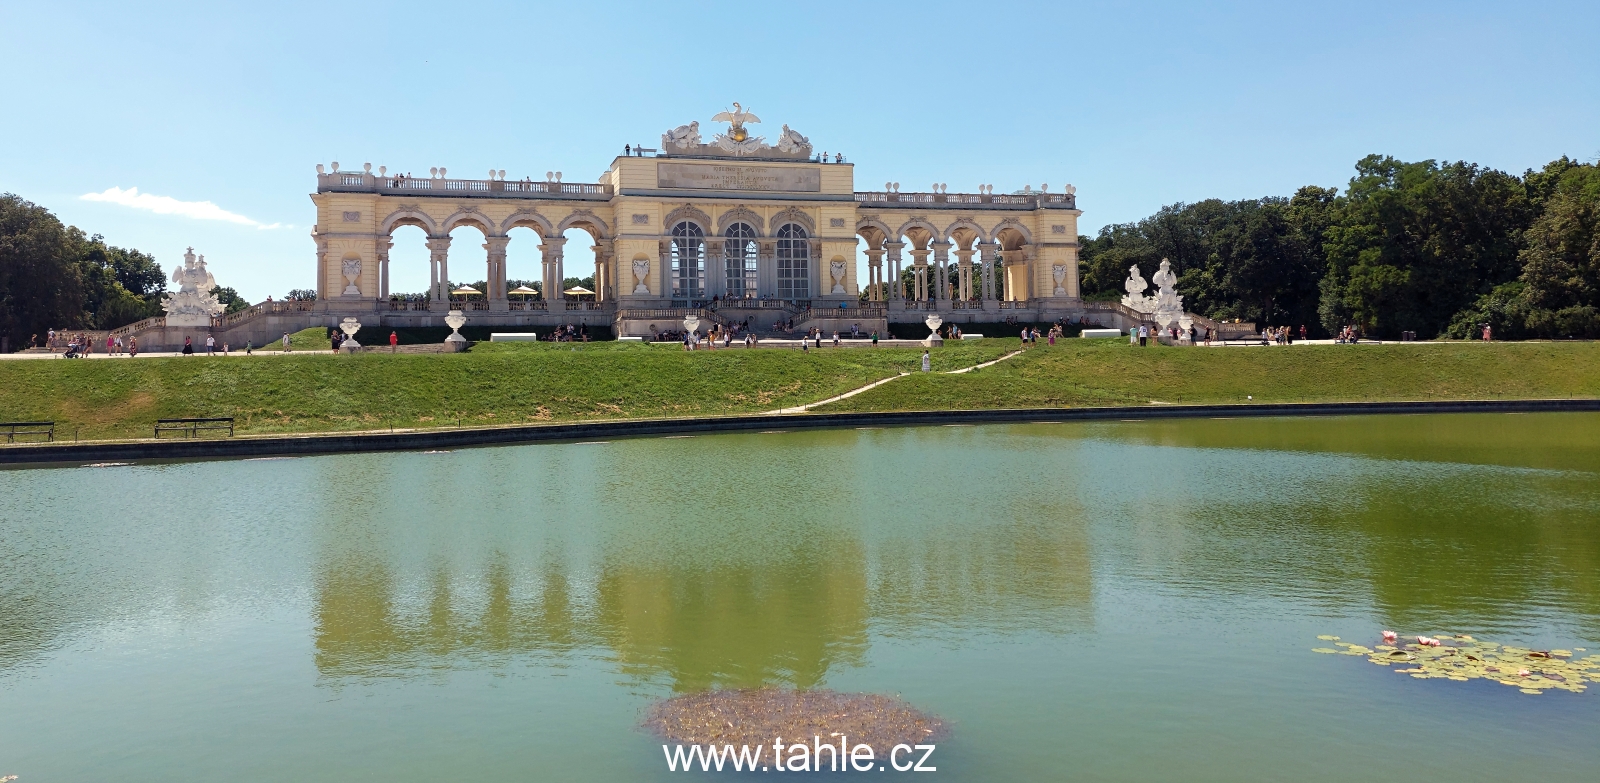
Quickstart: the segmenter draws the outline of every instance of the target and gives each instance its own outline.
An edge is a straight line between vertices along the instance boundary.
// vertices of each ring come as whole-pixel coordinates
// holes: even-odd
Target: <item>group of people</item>
[[[551,332],[548,339],[552,342],[589,342],[590,338],[584,325],[568,324],[557,328]]]
[[[1336,343],[1345,344],[1353,344],[1358,343],[1362,336],[1360,327],[1353,324],[1344,327],[1336,334]]]
[[[92,353],[94,345],[93,341],[88,334],[82,332],[70,334],[52,329],[47,330],[44,347],[53,353],[59,348],[65,358],[79,358]],[[129,337],[126,346],[122,337],[108,333],[105,339],[104,350],[107,355],[116,356],[124,355],[135,356],[138,352],[137,337]],[[29,337],[29,348],[40,347],[38,335],[34,334]]]
[[[1270,343],[1284,345],[1292,344],[1295,338],[1295,332],[1293,328],[1288,326],[1280,326],[1276,327],[1264,327],[1262,333],[1262,344]],[[1300,340],[1305,341],[1308,335],[1308,331],[1306,325],[1300,325],[1298,336]]]

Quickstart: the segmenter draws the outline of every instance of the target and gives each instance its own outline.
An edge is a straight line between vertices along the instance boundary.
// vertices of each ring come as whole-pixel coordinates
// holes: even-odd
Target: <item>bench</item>
[[[53,441],[54,421],[37,421],[35,422],[0,422],[0,427],[6,431],[7,443],[14,443],[17,436],[38,435],[44,435],[46,440]]]
[[[176,418],[158,419],[154,429],[154,438],[160,438],[163,432],[180,432],[185,433],[185,437],[199,437],[200,431],[205,430],[227,430],[229,438],[234,435],[234,417],[200,417],[198,418]]]

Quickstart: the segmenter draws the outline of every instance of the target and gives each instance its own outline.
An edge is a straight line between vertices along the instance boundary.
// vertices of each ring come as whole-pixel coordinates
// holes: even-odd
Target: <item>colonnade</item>
[[[903,282],[903,259],[908,243],[901,241],[884,241],[879,248],[867,248],[870,301],[883,301],[886,286],[889,299],[898,300],[950,302],[955,301],[992,300],[997,299],[996,268],[1027,264],[1027,250],[1001,251],[999,242],[976,242],[969,248],[958,247],[955,243],[942,240],[909,249],[913,278],[909,292]],[[950,283],[951,250],[955,255],[956,282]],[[885,275],[885,260],[888,267]]]
[[[568,239],[563,236],[540,236],[541,266],[541,293],[549,309],[564,309],[565,303],[562,293],[564,278],[564,246]],[[483,292],[491,310],[509,310],[509,293],[507,287],[507,249],[512,237],[485,235],[487,291]],[[449,252],[453,238],[447,234],[427,236],[426,243],[429,253],[429,296],[434,301],[448,301],[450,297]],[[595,291],[596,301],[607,301],[613,298],[611,290],[613,283],[611,269],[612,253],[610,240],[599,240],[591,248],[596,258]],[[392,236],[383,236],[378,242],[377,253],[380,300],[390,296],[389,277],[390,251],[394,245]]]

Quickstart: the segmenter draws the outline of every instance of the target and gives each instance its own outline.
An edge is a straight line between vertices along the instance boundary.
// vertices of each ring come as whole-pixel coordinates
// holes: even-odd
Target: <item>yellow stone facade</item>
[[[483,179],[455,179],[439,168],[424,178],[399,177],[368,165],[359,171],[318,168],[315,230],[319,310],[440,309],[439,305],[389,304],[388,271],[392,232],[401,225],[419,226],[428,236],[432,301],[444,302],[450,280],[488,279],[489,289],[468,315],[495,322],[499,313],[549,316],[577,310],[623,318],[641,308],[756,307],[764,302],[849,310],[851,315],[896,318],[907,311],[940,310],[956,316],[1027,307],[1040,316],[1078,311],[1077,209],[1071,185],[1062,194],[1037,191],[950,193],[941,185],[922,192],[901,192],[896,183],[871,192],[856,190],[853,163],[814,153],[808,140],[786,127],[775,146],[743,128],[757,118],[743,111],[717,115],[731,124],[728,132],[702,143],[696,122],[667,132],[659,149],[626,148],[598,182],[507,181],[502,171]],[[596,261],[596,302],[520,301],[506,293],[505,257],[512,227],[529,227],[540,237],[545,291],[558,290],[564,275],[583,276],[590,270],[566,268],[563,232],[576,227],[590,234]],[[451,238],[450,231],[465,225],[481,233],[482,245]],[[858,250],[866,256],[865,279],[858,279]]]

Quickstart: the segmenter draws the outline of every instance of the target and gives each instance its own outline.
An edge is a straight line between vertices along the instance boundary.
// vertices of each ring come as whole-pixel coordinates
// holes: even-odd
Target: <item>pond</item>
[[[1040,424],[753,433],[401,453],[0,472],[0,772],[28,780],[644,780],[669,778],[660,742],[639,725],[661,698],[711,689],[770,686],[896,695],[948,725],[927,765],[950,780],[1341,781],[1387,773],[1468,780],[1590,779],[1600,764],[1600,687],[1529,695],[1488,680],[1412,679],[1358,656],[1314,654],[1323,634],[1371,647],[1386,628],[1408,635],[1462,634],[1528,648],[1600,650],[1600,423],[1595,414],[1489,414]]]

